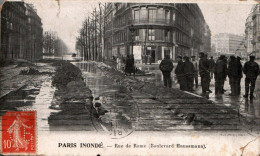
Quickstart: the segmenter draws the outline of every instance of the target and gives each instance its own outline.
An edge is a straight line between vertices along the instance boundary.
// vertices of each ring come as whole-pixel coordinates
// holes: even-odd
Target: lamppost
[[[129,29],[131,33],[132,43],[132,47],[131,54],[133,54],[134,38],[135,33],[135,29],[133,25],[132,24],[129,28]]]

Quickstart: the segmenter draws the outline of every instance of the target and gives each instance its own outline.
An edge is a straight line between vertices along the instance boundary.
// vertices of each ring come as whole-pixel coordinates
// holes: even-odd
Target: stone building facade
[[[36,10],[34,9],[32,5],[29,5],[23,2],[4,2],[1,13],[1,53],[0,55],[1,59],[22,59],[35,60],[41,58],[42,48],[41,42],[42,36],[42,25],[41,20],[37,14]]]
[[[207,55],[211,55],[211,32],[209,27],[206,23],[205,26],[205,33],[203,39],[203,44],[204,50],[203,51],[207,53],[209,54]]]
[[[246,38],[248,42],[247,51],[250,52],[250,51],[252,52],[247,55],[254,55],[258,58],[260,58],[260,8],[259,4],[257,4],[253,6],[251,12],[248,17],[248,19],[246,23]],[[250,41],[251,39],[251,43],[250,45]],[[253,48],[253,49],[250,48],[254,47]]]
[[[244,40],[245,36],[244,35],[240,35],[224,33],[219,33],[221,34],[217,34],[212,37],[212,45],[215,49],[216,56],[222,55],[226,55],[229,56],[231,55],[242,56],[244,52],[245,54]]]
[[[251,12],[247,18],[246,20],[245,29],[245,40],[246,54],[245,52],[244,57],[246,57],[252,53],[253,51],[253,23],[252,16],[253,18],[253,13]]]
[[[206,23],[202,13],[197,4],[185,4],[163,3],[108,3],[106,8],[105,19],[105,48],[104,56],[109,59],[115,56],[125,56],[133,53],[136,60],[141,60],[142,56],[146,55],[150,55],[152,59],[152,63],[157,63],[164,58],[165,55],[169,55],[174,61],[178,55],[187,56],[198,55],[198,53],[207,49],[206,47],[211,45],[204,41],[210,36],[205,36],[205,34],[210,35],[210,29],[205,30]]]

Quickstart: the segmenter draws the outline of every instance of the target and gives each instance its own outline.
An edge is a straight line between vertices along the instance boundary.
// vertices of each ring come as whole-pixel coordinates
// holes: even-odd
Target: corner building
[[[159,3],[108,3],[106,7],[105,16],[105,58],[110,59],[114,56],[124,56],[133,53],[136,59],[141,61],[142,55],[151,55],[152,63],[157,63],[164,58],[165,55],[169,55],[174,61],[178,55],[184,56],[190,56],[194,55],[198,57],[198,53],[205,49],[206,43],[203,43],[203,38],[205,38],[205,34],[211,34],[204,31],[211,31],[209,30],[205,30],[205,21],[200,9],[197,4],[189,4]],[[130,28],[134,30],[131,34]]]

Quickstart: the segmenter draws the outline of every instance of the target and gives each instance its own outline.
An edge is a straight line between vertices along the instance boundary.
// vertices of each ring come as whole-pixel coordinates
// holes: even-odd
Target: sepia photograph
[[[254,156],[260,155],[260,42],[260,2],[245,0],[210,1],[202,0],[123,1],[53,0],[0,0],[1,31],[0,49],[0,154],[7,155],[143,155],[215,155]]]

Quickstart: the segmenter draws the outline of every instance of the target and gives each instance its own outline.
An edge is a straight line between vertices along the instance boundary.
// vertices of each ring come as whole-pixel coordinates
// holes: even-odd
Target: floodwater
[[[108,111],[98,119],[100,123],[103,130],[109,132],[112,138],[120,138],[129,135],[134,130],[137,123],[138,112],[137,107],[135,103],[133,98],[129,96],[127,89],[123,86],[119,85],[115,82],[107,77],[100,69],[96,67],[94,63],[87,63],[82,62],[80,63],[75,63],[75,65],[81,69],[85,81],[87,85],[91,90],[94,98],[100,98],[95,100],[94,99],[94,103],[98,102],[101,103],[101,109]]]
[[[83,77],[86,84],[91,90],[94,98],[100,98],[93,101],[93,104],[97,103],[101,103],[100,112],[104,112],[98,117],[93,116],[86,108],[80,108],[70,111],[63,111],[50,108],[54,99],[54,95],[56,90],[51,84],[51,78],[49,78],[40,86],[25,86],[0,100],[1,104],[0,112],[2,116],[6,111],[33,110],[37,111],[37,118],[38,130],[45,131],[55,131],[60,130],[67,131],[71,131],[75,130],[80,131],[104,131],[110,134],[112,138],[121,138],[130,134],[135,130],[147,130],[151,131],[156,130],[193,129],[195,127],[188,125],[183,125],[183,121],[182,117],[174,117],[173,112],[166,110],[169,105],[175,105],[174,103],[166,105],[158,101],[154,100],[144,93],[140,94],[139,92],[129,92],[126,87],[120,85],[112,79],[105,75],[105,73],[96,67],[95,63],[85,62],[78,62],[73,63],[82,70]],[[245,117],[251,119],[259,119],[260,115],[259,114],[259,94],[256,94],[256,99],[249,101],[241,97],[231,97],[227,95],[228,91],[222,96],[215,96],[214,94],[214,85],[212,80],[211,89],[213,92],[210,96],[210,99],[214,101],[219,105],[230,107],[240,112]],[[154,74],[150,76],[136,76],[136,78],[141,79],[145,81],[152,82],[157,85],[162,84],[162,77],[158,68],[148,67],[150,68],[145,67],[141,70],[145,70]],[[195,93],[200,92],[199,88]],[[179,106],[187,107],[184,104]],[[179,86],[173,84],[176,88]],[[73,101],[77,104],[82,104],[77,102]],[[243,79],[240,83],[243,84]],[[228,84],[226,81],[226,87]]]
[[[90,114],[89,109],[81,108],[76,108],[72,110],[61,110],[58,106],[56,110],[53,106],[53,100],[56,98],[55,95],[56,88],[52,86],[52,82],[51,78],[46,79],[46,81],[39,86],[25,86],[18,90],[1,99],[1,107],[0,112],[2,116],[7,111],[37,111],[37,122],[38,130],[43,131],[97,131],[106,131],[114,138],[120,138],[129,135],[134,129],[137,122],[138,112],[137,107],[132,97],[129,96],[126,88],[117,84],[113,80],[109,79],[97,68],[91,63],[75,63],[82,71],[85,83],[92,91],[93,97],[95,98],[99,97],[99,100],[94,100],[93,103],[97,102],[101,103],[101,108],[105,113],[98,118]],[[72,101],[76,105],[81,107],[83,104],[77,101]]]
[[[51,87],[51,79],[47,79],[41,86],[37,86],[29,85],[23,87],[16,91],[9,94],[3,98],[1,100],[1,116],[2,114],[3,116],[6,111],[36,111],[37,113],[37,125],[39,130],[49,130],[48,120],[47,120],[51,112],[57,112],[57,111],[49,109],[49,107],[53,98],[53,94],[55,90],[55,89]]]

